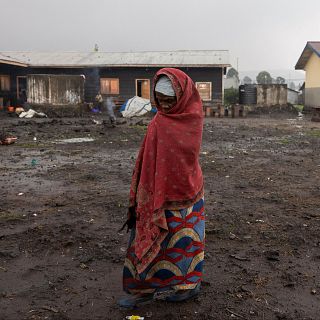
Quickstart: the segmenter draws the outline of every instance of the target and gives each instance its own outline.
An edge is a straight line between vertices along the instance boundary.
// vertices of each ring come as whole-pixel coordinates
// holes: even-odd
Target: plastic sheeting
[[[152,110],[152,108],[150,100],[135,96],[127,101],[121,108],[120,111],[121,112],[123,117],[127,118],[143,116],[143,115]]]
[[[42,117],[47,117],[47,115],[41,112],[36,112],[35,110],[31,109],[29,109],[29,110],[25,112],[26,111],[24,111],[19,114],[19,118],[28,118],[39,117],[44,118]]]

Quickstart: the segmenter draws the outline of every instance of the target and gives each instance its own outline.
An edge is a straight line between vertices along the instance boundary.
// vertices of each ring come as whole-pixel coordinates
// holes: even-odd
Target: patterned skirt
[[[175,210],[166,210],[165,213],[169,229],[169,233],[161,245],[161,249],[157,256],[150,264],[143,273],[139,274],[134,266],[135,256],[134,251],[135,229],[132,230],[129,242],[123,273],[123,287],[125,292],[132,293],[147,293],[172,289],[179,290],[195,288],[200,281],[201,283],[204,255],[205,220],[204,207],[204,200],[202,198],[190,208]]]

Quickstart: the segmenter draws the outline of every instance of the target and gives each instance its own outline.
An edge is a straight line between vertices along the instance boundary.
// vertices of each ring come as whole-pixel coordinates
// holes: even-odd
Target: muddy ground
[[[201,294],[192,301],[175,304],[158,301],[141,307],[134,311],[120,310],[115,303],[122,294],[121,281],[122,267],[128,235],[116,232],[124,221],[131,175],[138,149],[147,127],[133,122],[112,127],[107,124],[95,124],[90,116],[82,118],[36,119],[22,120],[1,115],[0,128],[18,137],[17,143],[9,146],[0,146],[1,195],[0,200],[0,319],[124,319],[125,315],[137,314],[149,319],[320,319],[320,123],[311,122],[308,118],[298,119],[294,113],[271,116],[230,119],[207,118],[205,122],[201,161],[205,178],[206,196],[206,249],[204,279]],[[68,138],[90,138],[94,141],[71,143],[59,141]]]

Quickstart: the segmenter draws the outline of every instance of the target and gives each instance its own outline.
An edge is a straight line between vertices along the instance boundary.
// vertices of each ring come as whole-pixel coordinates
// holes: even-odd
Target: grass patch
[[[25,219],[21,215],[17,213],[7,212],[0,211],[0,222],[4,222],[17,221]]]
[[[302,112],[304,108],[304,106],[299,104],[295,105],[294,104],[294,108],[299,112]]]
[[[48,147],[48,146],[43,144],[27,143],[15,143],[15,147],[16,146],[24,148],[35,149]]]
[[[280,143],[284,145],[286,145],[290,143],[290,140],[286,138],[284,138],[280,140]]]
[[[147,130],[147,126],[143,125],[131,125],[128,127],[141,131],[146,131]]]
[[[318,130],[313,130],[306,132],[306,135],[313,137],[315,137],[320,138],[320,130],[316,129]]]

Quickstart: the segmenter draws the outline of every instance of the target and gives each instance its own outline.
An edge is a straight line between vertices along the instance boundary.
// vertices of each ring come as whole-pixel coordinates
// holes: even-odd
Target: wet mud
[[[115,301],[122,296],[122,268],[128,237],[125,232],[118,232],[125,219],[131,175],[139,147],[146,130],[145,121],[126,123],[112,127],[109,123],[88,118],[30,119],[0,118],[1,130],[19,138],[14,144],[0,147],[0,173],[1,177],[0,214],[0,319],[124,319],[126,315],[137,314],[149,319],[319,319],[320,297],[320,124],[288,114],[280,117],[257,117],[230,119],[209,118],[205,120],[202,148],[200,158],[205,178],[206,224],[206,248],[203,284],[199,297],[177,304],[158,301],[140,307],[133,311],[119,309]]]

